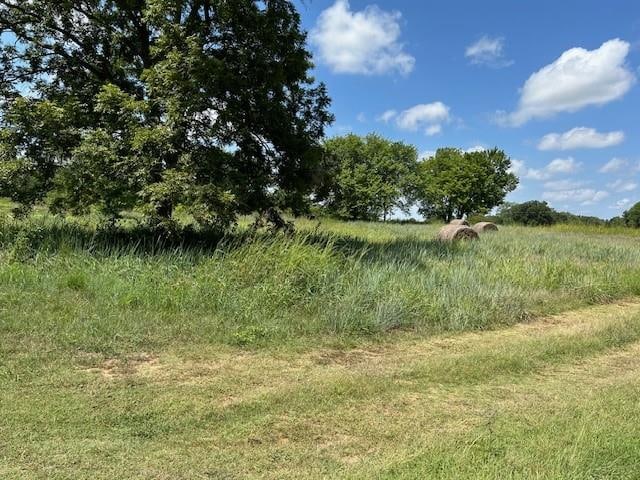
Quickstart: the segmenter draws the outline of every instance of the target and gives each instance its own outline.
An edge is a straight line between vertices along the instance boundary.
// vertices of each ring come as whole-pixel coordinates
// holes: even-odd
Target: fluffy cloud
[[[433,124],[435,125],[431,125],[426,128],[425,133],[429,136],[433,136],[441,133],[442,131],[442,125],[438,124]]]
[[[639,185],[635,182],[627,180],[620,179],[608,184],[607,186],[617,192],[627,192],[635,190]]]
[[[542,196],[544,200],[547,200],[553,202],[576,202],[582,205],[590,205],[601,201],[610,195],[607,191],[598,190],[586,188],[582,188],[578,189],[574,189],[553,191],[545,191]]]
[[[465,51],[465,56],[473,64],[486,65],[494,67],[505,67],[510,65],[514,62],[505,59],[504,52],[504,39],[499,37],[493,38],[484,35],[478,41],[468,46]]]
[[[605,133],[601,133],[592,128],[578,127],[561,134],[557,133],[551,133],[544,136],[538,144],[538,150],[568,150],[584,148],[594,149],[599,148],[604,148],[620,144],[625,138],[623,131],[616,131]]]
[[[581,163],[575,161],[572,157],[569,157],[565,159],[560,158],[552,160],[545,168],[548,172],[552,174],[561,173],[573,173],[580,169]]]
[[[630,205],[632,203],[631,199],[627,198],[623,198],[610,207],[610,208],[617,209],[623,209]]]
[[[631,87],[635,80],[635,76],[625,63],[630,47],[629,43],[617,38],[604,43],[596,50],[587,50],[583,48],[573,48],[566,51],[555,61],[532,74],[521,89],[518,109],[512,113],[498,112],[498,121],[506,125],[519,126],[534,118],[545,118],[561,112],[574,112],[590,105],[601,105],[622,97]]]
[[[545,180],[551,177],[553,175],[544,169],[527,169],[522,177],[529,179],[538,180]]]
[[[403,46],[399,41],[401,33],[400,22],[401,16],[400,12],[387,12],[375,6],[369,6],[361,11],[352,11],[348,0],[337,0],[335,4],[322,12],[310,34],[310,41],[317,48],[320,61],[329,66],[335,73],[358,74],[382,74],[390,72],[409,73],[414,69],[415,58],[404,51]]]
[[[604,173],[613,173],[621,170],[629,165],[628,160],[620,158],[614,157],[608,162],[599,169],[599,172]]]
[[[553,160],[542,169],[536,169],[528,168],[524,161],[516,160],[512,160],[512,165],[510,171],[520,178],[524,178],[541,181],[548,180],[551,178],[560,174],[569,174],[577,172],[581,168],[582,164],[571,157],[565,158],[567,159],[559,158]]]
[[[574,190],[584,186],[585,182],[574,180],[566,179],[564,180],[549,181],[544,184],[544,188],[547,190],[556,191],[570,190]]]
[[[396,117],[398,112],[395,110],[388,110],[383,113],[377,117],[377,120],[382,122],[387,123],[391,120]]]
[[[427,135],[432,135],[436,133],[440,133],[442,129],[442,123],[450,122],[450,108],[441,102],[435,102],[427,104],[419,104],[404,111],[397,115],[396,122],[399,128],[409,131],[415,131],[424,128]]]
[[[511,164],[511,166],[508,171],[512,173],[518,177],[525,177],[528,171],[528,169],[524,161],[516,159],[512,159]]]

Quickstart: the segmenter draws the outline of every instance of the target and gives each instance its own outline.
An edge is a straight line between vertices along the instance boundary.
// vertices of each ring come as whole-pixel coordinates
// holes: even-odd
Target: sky
[[[564,1],[466,0],[432,1],[400,0],[296,0],[315,62],[314,77],[327,84],[336,121],[328,130],[328,135],[379,133],[386,137],[415,145],[424,158],[440,147],[457,147],[464,150],[499,147],[512,158],[514,172],[520,177],[520,186],[506,198],[510,201],[545,200],[556,209],[605,218],[615,217],[640,199],[640,4],[635,0],[568,0]]]

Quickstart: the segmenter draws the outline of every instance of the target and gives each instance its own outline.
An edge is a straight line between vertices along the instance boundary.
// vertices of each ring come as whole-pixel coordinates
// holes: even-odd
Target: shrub
[[[546,202],[536,201],[529,201],[519,204],[513,204],[505,206],[499,213],[498,217],[502,223],[515,223],[532,226],[545,225],[551,225],[557,222],[557,212],[549,206]]]

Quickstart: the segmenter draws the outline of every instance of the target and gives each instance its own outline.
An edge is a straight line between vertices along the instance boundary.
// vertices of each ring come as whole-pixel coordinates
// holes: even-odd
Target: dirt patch
[[[102,361],[97,365],[82,368],[83,371],[99,375],[106,379],[115,379],[130,376],[146,376],[152,373],[156,370],[160,368],[160,363],[158,357],[154,355],[146,353],[141,353],[121,358],[109,358]]]

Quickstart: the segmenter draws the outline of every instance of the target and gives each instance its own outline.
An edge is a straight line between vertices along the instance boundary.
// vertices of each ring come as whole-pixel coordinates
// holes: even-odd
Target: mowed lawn
[[[116,356],[77,351],[64,354],[37,343],[5,338],[2,344],[0,411],[0,477],[5,479],[134,478],[144,479],[339,478],[550,478],[637,478],[640,440],[640,303],[627,303],[587,309],[503,330],[421,339],[400,336],[383,344],[365,343],[354,349],[319,348],[302,352],[280,351],[244,351],[216,346],[193,348],[187,346]]]
[[[198,232],[178,240],[149,238],[132,228],[128,235],[97,231],[82,220],[63,221],[41,214],[26,222],[3,221],[0,227],[0,479],[151,478],[155,479],[330,478],[637,478],[640,466],[640,238],[635,231],[561,227],[546,229],[507,227],[472,244],[445,246],[432,241],[438,226],[303,221],[294,237],[236,234],[217,244]]]

